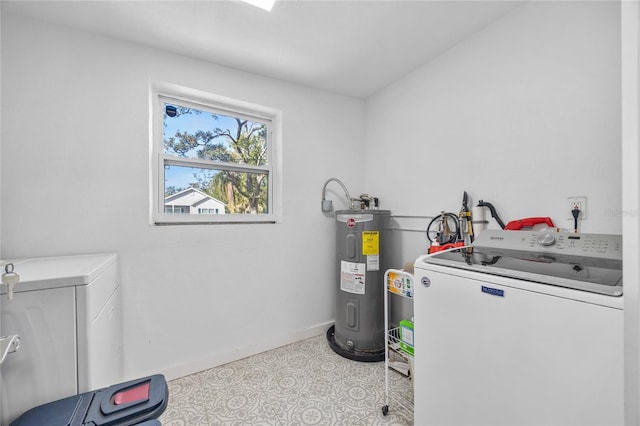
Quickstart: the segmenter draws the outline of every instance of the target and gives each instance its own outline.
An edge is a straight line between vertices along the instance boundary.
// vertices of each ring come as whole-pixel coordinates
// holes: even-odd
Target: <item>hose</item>
[[[504,223],[500,218],[495,208],[492,204],[488,202],[484,202],[483,200],[479,200],[478,205],[478,207],[485,207],[489,208],[492,217],[498,222],[499,226],[503,229],[505,228],[505,224]]]

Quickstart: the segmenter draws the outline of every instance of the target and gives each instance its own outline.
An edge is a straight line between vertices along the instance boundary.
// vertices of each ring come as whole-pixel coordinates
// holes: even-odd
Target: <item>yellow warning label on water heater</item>
[[[371,255],[379,255],[379,231],[362,231],[362,255],[368,256]]]

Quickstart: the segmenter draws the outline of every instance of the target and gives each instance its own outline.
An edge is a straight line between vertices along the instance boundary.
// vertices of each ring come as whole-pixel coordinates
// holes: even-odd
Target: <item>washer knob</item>
[[[542,246],[550,246],[554,244],[555,242],[555,236],[550,233],[544,233],[537,238],[537,243]]]

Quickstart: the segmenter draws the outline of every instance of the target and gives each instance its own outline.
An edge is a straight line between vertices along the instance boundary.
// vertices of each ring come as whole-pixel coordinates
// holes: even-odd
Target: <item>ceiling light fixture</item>
[[[241,0],[244,1],[244,2],[260,8],[269,12],[270,12],[276,0]]]

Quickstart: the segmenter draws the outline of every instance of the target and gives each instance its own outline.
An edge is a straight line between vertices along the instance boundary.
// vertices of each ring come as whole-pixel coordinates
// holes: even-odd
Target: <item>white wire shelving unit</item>
[[[382,413],[386,416],[392,412],[406,418],[413,419],[414,408],[413,387],[413,356],[401,347],[402,341],[400,327],[392,327],[389,320],[390,312],[389,296],[394,294],[400,297],[413,299],[413,275],[405,271],[394,269],[388,269],[384,275],[384,282],[386,286],[384,300],[385,332],[385,404],[382,408]],[[401,391],[392,388],[390,381],[390,368],[409,378],[411,385],[410,389]],[[407,292],[407,286],[411,288]]]

